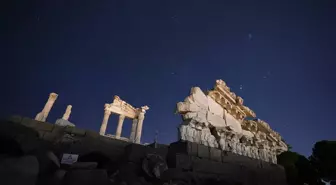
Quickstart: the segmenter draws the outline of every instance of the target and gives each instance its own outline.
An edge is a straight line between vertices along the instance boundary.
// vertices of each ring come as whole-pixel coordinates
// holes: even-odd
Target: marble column
[[[71,113],[72,105],[68,105],[64,114],[62,118],[64,120],[68,120]]]
[[[144,112],[140,112],[138,116],[138,122],[136,132],[135,142],[138,143],[140,143],[141,139],[142,131],[143,122],[144,118],[144,114],[146,114]]]
[[[106,130],[108,122],[109,117],[111,114],[112,113],[108,110],[105,110],[104,116],[101,126],[100,131],[100,135],[105,135]]]
[[[123,124],[125,117],[124,115],[119,115],[119,119],[117,128],[116,133],[116,138],[119,139],[121,135]]]
[[[131,142],[135,142],[135,136],[137,127],[138,119],[133,119],[132,122],[132,126],[131,130],[130,139]]]
[[[45,122],[52,107],[56,100],[58,96],[58,94],[54,93],[50,93],[49,98],[42,111],[36,115],[35,120],[42,121],[44,121]]]

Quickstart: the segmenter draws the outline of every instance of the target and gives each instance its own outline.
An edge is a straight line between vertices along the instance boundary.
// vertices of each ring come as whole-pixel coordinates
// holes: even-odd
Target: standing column
[[[136,136],[135,141],[136,143],[140,143],[141,139],[142,131],[143,122],[144,118],[144,114],[145,113],[141,112],[138,117],[138,122],[136,132]]]
[[[35,116],[35,120],[42,121],[46,121],[46,120],[51,109],[58,96],[58,94],[54,93],[50,93],[49,98],[42,111],[43,112],[38,113],[36,117]]]
[[[72,105],[68,105],[64,114],[62,118],[64,120],[68,120],[71,113]]]
[[[105,135],[106,130],[108,122],[109,117],[111,113],[109,110],[105,110],[104,116],[101,126],[100,131],[100,135]]]
[[[119,115],[119,119],[117,128],[116,133],[116,138],[119,139],[121,135],[122,130],[123,122],[125,118],[125,116],[123,115]]]
[[[142,128],[145,115],[144,117],[144,115],[149,108],[148,106],[143,106],[139,109],[138,120],[136,132],[135,141],[136,143],[140,143],[141,139],[142,132]]]
[[[133,119],[132,121],[132,125],[130,139],[131,142],[135,142],[135,136],[137,127],[138,119]]]

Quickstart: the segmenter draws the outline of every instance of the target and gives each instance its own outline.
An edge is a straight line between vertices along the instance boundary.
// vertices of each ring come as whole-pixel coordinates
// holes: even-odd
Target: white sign
[[[78,158],[78,155],[76,154],[63,154],[61,162],[61,164],[72,164],[76,162],[77,162]]]

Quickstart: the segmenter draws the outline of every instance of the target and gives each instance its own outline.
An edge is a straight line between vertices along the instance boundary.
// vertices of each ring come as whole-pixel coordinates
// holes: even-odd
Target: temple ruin
[[[122,100],[121,100],[119,96],[114,96],[114,101],[110,104],[105,104],[104,109],[104,116],[100,129],[100,135],[105,135],[109,117],[110,117],[111,113],[119,115],[119,119],[115,135],[114,137],[118,139],[122,139],[121,136],[123,125],[124,119],[127,118],[132,119],[132,123],[131,134],[129,140],[129,141],[137,143],[140,143],[142,132],[143,121],[144,121],[146,111],[150,108],[147,106],[143,106],[140,108],[135,108],[129,104]]]
[[[283,141],[280,135],[272,129],[266,122],[256,118],[256,114],[249,108],[243,104],[243,99],[232,92],[223,80],[217,80],[213,89],[205,93],[198,87],[193,87],[189,96],[182,102],[177,103],[177,112],[182,115],[183,122],[179,127],[179,139],[221,149],[221,150],[235,153],[241,155],[273,163],[277,163],[276,155],[288,150],[287,146]],[[251,118],[251,120],[244,119]]]

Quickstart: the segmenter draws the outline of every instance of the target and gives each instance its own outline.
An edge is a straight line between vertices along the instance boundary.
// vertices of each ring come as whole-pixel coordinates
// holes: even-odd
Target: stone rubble
[[[243,105],[243,99],[231,92],[229,87],[226,86],[225,82],[217,79],[215,88],[206,94],[198,87],[193,87],[189,96],[182,102],[177,103],[177,112],[182,115],[183,122],[179,127],[179,139],[181,140],[193,142],[211,147],[218,148],[224,151],[229,151],[234,153],[252,158],[261,160],[272,163],[277,163],[276,155],[288,150],[286,145],[282,140],[280,135],[271,129],[267,123],[259,119],[249,120],[245,120],[246,117],[256,117],[255,113],[247,107]]]
[[[65,120],[61,118],[62,119],[57,119],[55,123],[57,125],[62,126],[66,126],[75,127],[75,124],[74,124],[67,120]]]

